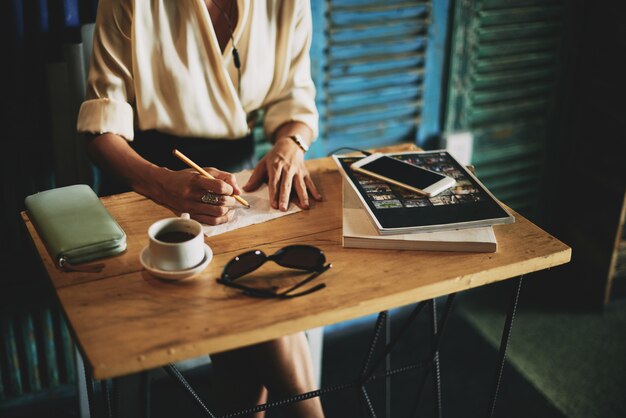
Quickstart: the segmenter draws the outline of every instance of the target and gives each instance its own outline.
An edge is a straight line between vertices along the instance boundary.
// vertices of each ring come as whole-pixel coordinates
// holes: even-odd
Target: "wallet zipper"
[[[59,266],[62,270],[69,271],[92,272],[101,272],[105,265],[104,263],[84,264],[79,265],[70,263],[65,257],[61,257],[58,261]]]

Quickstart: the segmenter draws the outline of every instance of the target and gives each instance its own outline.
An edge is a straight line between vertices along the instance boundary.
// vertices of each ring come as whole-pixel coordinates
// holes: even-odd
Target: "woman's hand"
[[[233,217],[230,209],[238,205],[232,195],[240,194],[241,190],[232,174],[212,168],[205,169],[216,179],[209,179],[191,169],[175,171],[158,166],[146,160],[134,151],[125,139],[118,135],[106,133],[88,137],[86,144],[86,149],[91,159],[101,169],[110,175],[114,175],[127,184],[135,191],[171,209],[176,213],[189,213],[191,217],[202,223],[215,225],[227,222]],[[202,198],[207,192],[215,194],[217,198],[211,203],[203,203]]]
[[[272,150],[265,155],[256,167],[247,183],[242,188],[249,193],[259,188],[266,179],[269,191],[269,198],[271,206],[282,211],[286,211],[288,207],[293,188],[297,197],[294,201],[301,209],[309,209],[309,192],[315,200],[322,200],[322,197],[317,190],[304,163],[304,152],[291,138],[284,136],[277,139]]]
[[[209,179],[199,174],[194,170],[190,169],[175,171],[160,168],[155,177],[158,192],[154,199],[171,209],[176,213],[189,213],[191,218],[208,225],[216,225],[228,222],[233,216],[232,208],[239,205],[232,195],[240,194],[241,190],[237,184],[235,178],[232,174],[210,167],[204,169],[216,179]],[[207,203],[203,202],[203,196],[209,192]]]

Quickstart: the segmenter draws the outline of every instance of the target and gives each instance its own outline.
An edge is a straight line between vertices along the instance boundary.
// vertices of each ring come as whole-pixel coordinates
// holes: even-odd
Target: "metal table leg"
[[[513,284],[513,295],[511,303],[505,322],[498,355],[494,385],[487,416],[490,418],[494,417],[495,408],[498,395],[501,384],[504,365],[505,364],[506,354],[510,338],[514,317],[516,312],[523,279],[523,274],[515,280]]]
[[[441,384],[440,367],[439,352],[438,349],[434,352],[433,365],[433,371],[432,375],[433,381],[433,388],[435,396],[434,413],[435,418],[442,418],[442,405]],[[433,298],[430,303],[431,311],[431,322],[433,339],[437,334],[437,309],[436,302]]]
[[[385,379],[385,418],[391,418],[391,377],[387,376]],[[385,346],[389,345],[391,341],[391,316],[388,314],[385,323]],[[385,358],[385,372],[391,369],[391,353]]]
[[[447,297],[441,320],[437,322],[437,314],[434,300],[430,301],[431,307],[433,338],[431,349],[427,360],[392,369],[390,368],[389,355],[401,337],[407,330],[427,303],[423,301],[418,303],[405,322],[393,336],[390,336],[388,312],[384,311],[379,314],[369,346],[359,376],[353,381],[328,387],[260,405],[218,416],[221,418],[229,418],[246,415],[321,396],[326,394],[349,389],[356,389],[363,408],[370,418],[376,418],[374,406],[365,386],[365,384],[382,378],[386,380],[395,375],[418,369],[424,369],[424,384],[432,368],[435,368],[434,382],[439,387],[438,367],[437,356],[443,333],[450,314],[455,294]],[[163,368],[173,379],[179,383],[205,415],[211,418],[217,418],[187,381],[174,364],[169,364]],[[373,355],[382,330],[386,324],[385,346],[382,353],[372,362]],[[390,406],[386,398],[386,418],[390,418]],[[384,370],[376,375],[376,371],[383,362],[385,365]],[[415,399],[419,400],[424,385],[423,383]],[[438,405],[435,410],[440,414],[441,409]],[[440,396],[437,402],[440,404]]]
[[[456,294],[452,294],[447,297],[446,301],[438,329],[433,336],[433,341],[430,354],[420,383],[413,407],[411,416],[416,418],[420,399],[428,377],[432,369],[436,365],[438,374],[439,363],[437,362],[439,349],[441,341],[451,310],[454,299]],[[435,301],[431,299],[431,310],[433,329],[437,329],[437,319]],[[436,375],[434,378],[437,386],[435,395],[437,396],[436,403],[441,403],[440,390],[439,391],[440,385],[439,379]],[[435,405],[435,412],[440,415],[441,412],[441,408]]]
[[[436,300],[419,302],[396,333],[392,337],[390,319],[387,311],[381,312],[377,319],[372,337],[359,376],[354,381],[313,391],[223,415],[219,418],[229,418],[258,412],[300,401],[351,388],[356,389],[365,411],[371,418],[377,418],[372,400],[367,391],[365,384],[381,378],[385,378],[385,418],[391,418],[391,376],[417,369],[423,369],[423,374],[416,395],[412,417],[416,414],[423,389],[431,372],[435,399],[434,414],[436,418],[442,418],[442,402],[439,355],[439,349],[445,326],[449,318],[455,294],[451,294],[447,298],[440,320],[438,320]],[[150,380],[148,371],[133,375],[112,379],[113,396],[111,397],[108,381],[101,382],[101,389],[104,400],[104,417],[150,417]],[[390,355],[399,340],[427,304],[430,309],[430,321],[433,338],[429,355],[424,361],[392,369]],[[488,417],[493,418],[498,394],[501,384],[504,365],[513,322],[519,299],[523,276],[520,276],[514,284],[514,294],[505,322],[497,362],[494,386],[489,405]],[[94,418],[101,415],[96,412],[94,382],[87,368],[83,367],[84,373],[79,373],[79,389],[81,404],[81,418],[88,416]],[[167,374],[180,384],[208,418],[217,418],[202,400],[173,363],[163,367]],[[385,332],[385,345],[382,353],[372,363],[372,358],[383,327]],[[375,374],[380,364],[385,364],[382,373]],[[81,365],[80,355],[77,351],[77,365]],[[83,404],[86,396],[88,405]]]

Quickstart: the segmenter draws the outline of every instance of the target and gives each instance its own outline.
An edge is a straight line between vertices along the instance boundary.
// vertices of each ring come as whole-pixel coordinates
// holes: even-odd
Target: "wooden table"
[[[180,283],[166,282],[153,277],[140,265],[139,252],[148,244],[147,229],[155,220],[172,216],[172,212],[133,192],[104,198],[103,202],[127,234],[127,252],[106,260],[106,268],[100,273],[63,272],[57,269],[25,211],[22,217],[49,276],[63,311],[88,368],[96,380],[115,378],[159,367],[183,360],[244,346],[296,332],[351,319],[489,284],[569,262],[572,249],[515,212],[516,223],[494,227],[499,247],[496,253],[462,253],[350,249],[342,248],[342,178],[331,158],[308,161],[313,178],[325,199],[308,210],[206,239],[215,254],[209,266],[192,281]],[[326,282],[327,288],[307,296],[290,300],[255,299],[215,282],[225,263],[239,253],[252,249],[261,249],[269,254],[287,244],[304,243],[320,247],[333,267],[316,279],[315,283]],[[285,271],[268,263],[258,274],[258,280]],[[385,150],[390,151],[407,150],[402,147]]]

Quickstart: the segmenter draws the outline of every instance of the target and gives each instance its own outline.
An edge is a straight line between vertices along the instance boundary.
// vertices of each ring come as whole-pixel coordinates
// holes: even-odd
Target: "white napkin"
[[[208,237],[218,235],[233,230],[247,226],[264,222],[301,211],[299,207],[293,203],[290,203],[288,210],[284,212],[271,207],[268,196],[268,187],[265,183],[258,189],[251,193],[245,193],[240,195],[252,206],[248,209],[242,206],[238,206],[234,209],[234,216],[231,221],[217,226],[203,225],[204,234]],[[242,186],[246,184],[252,172],[251,170],[246,170],[235,174],[238,185]]]

